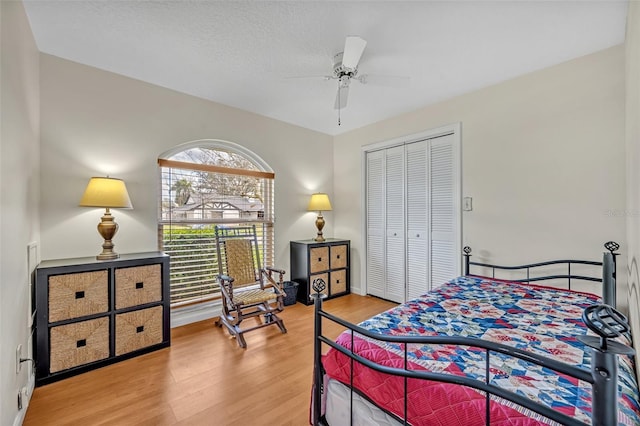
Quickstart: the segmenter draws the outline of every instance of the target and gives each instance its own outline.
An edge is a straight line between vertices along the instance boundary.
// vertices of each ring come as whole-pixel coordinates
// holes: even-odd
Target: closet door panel
[[[429,200],[430,204],[431,270],[432,289],[457,276],[457,257],[460,253],[456,253],[457,244],[456,219],[456,197],[458,193],[455,188],[456,180],[454,175],[457,171],[455,160],[453,141],[453,135],[432,139],[429,152],[430,194]]]
[[[367,293],[380,297],[385,297],[385,207],[384,184],[384,151],[367,152],[366,161],[367,170],[366,193],[366,202],[367,214],[366,218],[367,240],[366,279]]]
[[[427,141],[421,141],[406,145],[406,216],[407,226],[406,281],[406,300],[413,299],[429,290],[429,273],[428,208],[428,186]]]
[[[385,189],[386,255],[386,273],[385,277],[386,285],[386,293],[384,297],[389,300],[400,302],[404,301],[405,293],[405,174],[405,149],[403,145],[385,150]]]
[[[407,242],[407,277],[406,300],[413,299],[425,293],[429,290],[428,256],[429,256],[427,238],[409,238]]]

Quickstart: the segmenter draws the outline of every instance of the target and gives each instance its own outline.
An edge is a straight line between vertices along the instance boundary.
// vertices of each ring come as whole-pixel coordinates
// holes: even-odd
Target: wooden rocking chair
[[[287,332],[283,322],[276,314],[283,310],[285,293],[283,287],[283,280],[284,270],[269,267],[261,268],[260,255],[255,225],[242,227],[222,227],[216,226],[215,231],[219,271],[218,279],[222,296],[222,310],[220,318],[215,323],[219,326],[225,325],[231,335],[235,337],[240,347],[246,348],[246,342],[242,334],[246,332],[271,325],[277,325],[283,334]],[[246,328],[239,327],[243,320],[251,317],[258,317],[259,324]],[[273,278],[274,272],[280,275],[277,281]],[[260,321],[259,316],[263,316],[264,320]]]

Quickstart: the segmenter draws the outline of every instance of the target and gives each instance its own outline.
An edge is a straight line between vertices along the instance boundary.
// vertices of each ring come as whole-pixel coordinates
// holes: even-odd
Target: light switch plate
[[[463,210],[466,211],[472,211],[472,197],[464,197],[463,200]]]

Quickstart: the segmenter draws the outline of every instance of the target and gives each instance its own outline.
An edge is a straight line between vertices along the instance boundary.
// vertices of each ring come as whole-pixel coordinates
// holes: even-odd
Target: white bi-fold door
[[[366,192],[366,275],[367,293],[393,301],[400,302],[414,298],[460,274],[460,237],[461,233],[459,137],[451,133],[400,144],[390,147],[366,151]]]

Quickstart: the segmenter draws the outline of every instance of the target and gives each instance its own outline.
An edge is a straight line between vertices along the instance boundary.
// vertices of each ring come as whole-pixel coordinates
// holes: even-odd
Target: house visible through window
[[[273,237],[274,205],[274,176],[259,158],[245,150],[239,151],[235,144],[219,142],[213,143],[204,142],[159,159],[161,185],[159,231],[159,244],[162,250],[170,255],[170,287],[172,307],[205,301],[219,297],[219,288],[217,280],[218,268],[214,229],[216,225],[229,226],[255,224],[260,241],[262,264],[269,265],[273,264],[274,248]]]

